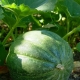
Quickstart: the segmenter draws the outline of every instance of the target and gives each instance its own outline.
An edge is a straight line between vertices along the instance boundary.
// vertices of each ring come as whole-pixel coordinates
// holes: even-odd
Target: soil
[[[0,80],[12,80],[10,76],[9,72],[1,74],[0,75]]]

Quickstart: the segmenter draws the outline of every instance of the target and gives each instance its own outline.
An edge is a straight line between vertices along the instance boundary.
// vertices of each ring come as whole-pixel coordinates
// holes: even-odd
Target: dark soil
[[[1,74],[0,75],[0,80],[11,80],[11,78],[9,72]]]

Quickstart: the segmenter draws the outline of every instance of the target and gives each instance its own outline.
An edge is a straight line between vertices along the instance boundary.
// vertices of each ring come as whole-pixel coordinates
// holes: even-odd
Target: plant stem
[[[15,39],[15,37],[13,33],[11,34],[13,39],[14,41]]]
[[[10,36],[14,30],[17,26],[20,20],[17,20],[16,22],[11,29],[7,35],[4,39],[2,43],[4,45],[5,44],[7,40]]]
[[[69,36],[78,31],[79,31],[80,27],[80,24],[79,26],[75,28],[64,36],[63,39],[65,39],[69,37]]]
[[[68,16],[67,19],[67,28],[66,26],[67,30],[66,28],[67,31],[65,32],[69,33],[70,25],[70,21]],[[66,37],[65,40],[68,41],[68,37]]]
[[[41,25],[37,19],[32,15],[31,16],[31,17],[38,26],[40,27]]]
[[[69,32],[70,24],[70,20],[68,18],[67,23],[67,34]]]

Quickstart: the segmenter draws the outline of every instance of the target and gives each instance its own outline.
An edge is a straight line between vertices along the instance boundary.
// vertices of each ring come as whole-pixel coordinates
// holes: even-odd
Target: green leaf
[[[17,16],[15,17],[22,18],[32,14],[36,13],[38,11],[36,9],[32,9],[27,6],[23,4],[22,4],[18,6],[14,3],[12,4],[3,6],[5,7],[5,8],[12,12],[12,14],[15,13],[13,14]]]
[[[79,30],[80,32],[80,25],[76,28],[78,32]]]
[[[29,17],[26,17],[22,18],[18,25],[18,27],[26,28],[29,22],[30,22]]]
[[[11,28],[15,23],[16,21],[15,16],[10,12],[4,11],[4,14],[5,18],[4,16],[3,20],[8,26],[9,27]]]
[[[48,0],[47,2],[42,5],[36,8],[39,10],[44,11],[50,11],[54,9],[55,7],[55,3],[56,5],[57,0]]]
[[[23,4],[22,4],[19,6],[17,6],[14,2],[13,4],[7,5],[6,4],[3,8],[4,12],[4,16],[5,16],[3,19],[3,20],[9,27],[13,27],[13,26],[19,18],[21,21],[18,23],[21,24],[16,26],[20,26],[21,27],[26,25],[26,18],[24,21],[23,18],[24,18],[37,12],[39,12],[35,9],[32,9],[27,6]]]
[[[0,19],[1,21],[4,17],[3,13],[4,13],[1,7],[0,8]]]
[[[50,11],[54,9],[55,5],[55,3],[59,0],[33,0],[35,1],[31,0],[1,0],[2,3],[0,4],[4,5],[8,5],[14,3],[17,5],[19,5],[23,3],[24,4],[30,7],[31,8],[36,8],[37,10],[46,11]]]
[[[1,0],[1,3],[2,5],[15,3],[15,4],[19,5],[23,3],[23,4],[27,5],[31,8],[36,8],[41,5],[48,1],[49,0],[33,0],[35,1],[31,0]]]
[[[59,0],[56,5],[57,6],[59,10],[61,10],[66,13],[66,11],[68,15],[75,17],[80,17],[80,5],[73,0]]]
[[[7,52],[4,47],[1,43],[0,41],[0,65],[3,65],[5,61],[7,54]]]
[[[76,48],[80,53],[80,41],[78,44],[77,42]]]
[[[56,33],[60,36],[62,37],[65,36],[66,32],[66,30],[64,26],[62,26],[58,25],[58,30],[54,32]]]
[[[80,0],[73,0],[75,1],[79,4],[80,4]]]
[[[0,0],[0,5],[4,5],[9,4],[8,1],[9,0]]]

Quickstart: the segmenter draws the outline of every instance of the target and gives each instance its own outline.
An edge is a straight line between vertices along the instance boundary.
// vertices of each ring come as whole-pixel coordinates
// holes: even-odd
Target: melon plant
[[[12,78],[12,80],[68,80],[69,77],[71,72],[72,72],[73,66],[73,56],[72,51],[68,43],[59,36],[56,34],[52,32],[45,30],[33,30],[35,31],[30,31],[23,34],[18,37],[11,45],[9,51],[9,53],[6,60],[7,64],[9,68],[10,73]]]

